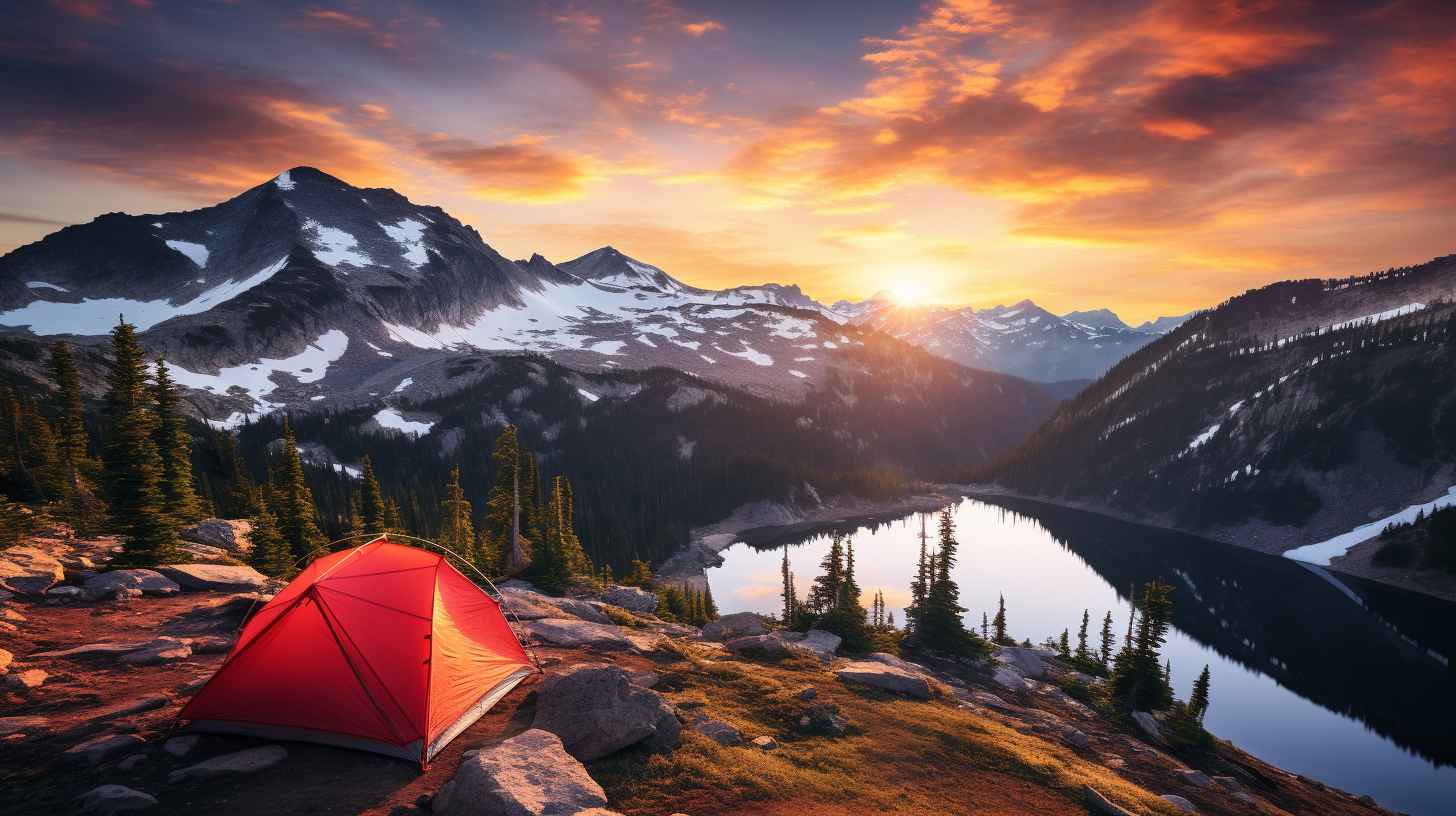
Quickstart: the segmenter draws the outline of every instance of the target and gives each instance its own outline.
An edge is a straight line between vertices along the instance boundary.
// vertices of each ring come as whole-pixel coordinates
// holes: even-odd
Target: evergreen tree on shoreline
[[[916,633],[921,643],[932,649],[961,654],[973,648],[975,637],[965,627],[962,616],[966,609],[959,604],[959,589],[951,574],[956,562],[956,553],[959,545],[955,537],[954,521],[950,509],[946,508],[940,513],[939,528],[939,544],[933,560],[934,570],[931,583],[927,590]]]
[[[1007,634],[1007,620],[1004,597],[1004,594],[1000,594],[998,601],[998,611],[996,615],[992,620],[992,624],[995,642],[1002,645],[1014,645],[1014,642],[1009,640]]]
[[[1173,588],[1155,579],[1145,585],[1142,597],[1136,608],[1141,612],[1138,620],[1135,639],[1130,647],[1125,646],[1116,659],[1109,687],[1111,698],[1130,711],[1166,709],[1174,700],[1166,678],[1160,652],[1170,626],[1173,606],[1170,595]]]
[[[1088,631],[1090,620],[1090,611],[1085,609],[1079,631],[1077,647],[1074,656],[1077,661],[1085,663],[1090,661],[1091,653],[1089,650],[1088,637]]]
[[[1109,669],[1111,664],[1114,644],[1114,638],[1112,631],[1113,617],[1110,610],[1105,615],[1101,632],[1099,660],[1104,670]]]
[[[1210,701],[1209,697],[1211,680],[1209,667],[1207,663],[1195,682],[1188,704],[1188,709],[1193,717],[1202,722],[1209,706]]]
[[[124,550],[114,562],[119,566],[152,566],[176,561],[179,556],[176,522],[162,505],[163,465],[155,444],[155,419],[151,411],[145,357],[132,325],[123,321],[112,331],[112,358],[106,400],[107,430],[104,449],[104,466],[112,527],[125,537]]]
[[[792,627],[797,616],[799,604],[794,583],[794,576],[790,568],[787,544],[784,549],[781,567],[782,587],[781,591],[782,607],[782,622],[787,627]]]

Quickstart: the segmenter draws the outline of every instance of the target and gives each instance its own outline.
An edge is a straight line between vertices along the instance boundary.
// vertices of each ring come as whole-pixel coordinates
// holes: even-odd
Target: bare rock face
[[[751,612],[741,612],[722,616],[716,620],[708,622],[702,629],[703,637],[708,640],[722,642],[741,637],[761,635],[766,631],[762,616]]]
[[[906,671],[896,667],[872,661],[854,661],[835,671],[836,676],[844,681],[862,684],[923,699],[930,699],[933,693],[928,681],[924,676]]]
[[[533,728],[500,743],[466,755],[456,774],[432,800],[432,812],[438,816],[575,816],[584,812],[596,813],[607,804],[605,792],[589,775],[583,765],[569,754],[556,734]]]
[[[218,756],[197,764],[174,771],[169,775],[169,782],[175,783],[185,781],[204,780],[222,776],[254,773],[276,765],[286,759],[288,750],[278,745],[269,745]]]
[[[117,594],[124,590],[136,590],[143,595],[171,595],[181,591],[180,585],[159,572],[148,569],[127,569],[104,572],[89,578],[85,583],[83,589],[85,596],[92,600],[122,597]]]
[[[81,812],[103,816],[146,809],[158,804],[158,800],[147,793],[117,784],[105,784],[97,787],[77,797],[77,802]]]
[[[1045,664],[1042,653],[1034,648],[1011,646],[1003,646],[996,649],[993,656],[997,662],[1014,668],[1025,677],[1035,679],[1042,678],[1046,672]]]
[[[637,587],[623,586],[614,586],[602,595],[602,600],[606,603],[636,612],[655,612],[658,606],[658,599],[655,594]]]
[[[65,578],[65,568],[59,560],[36,547],[16,546],[0,552],[0,588],[17,594],[35,596],[43,595],[50,588]]]
[[[1155,743],[1162,744],[1164,740],[1159,722],[1148,712],[1138,711],[1132,713],[1132,718],[1141,730]]]
[[[603,624],[573,619],[547,618],[527,621],[520,626],[525,632],[543,642],[567,648],[587,648],[611,651],[631,651],[638,648],[621,628],[610,624]]]
[[[271,580],[251,567],[238,565],[200,564],[175,564],[160,567],[159,571],[179,584],[183,589],[191,591],[212,590],[231,592],[254,592],[266,590]]]
[[[655,691],[634,685],[628,672],[617,666],[587,664],[548,676],[539,686],[536,718],[532,727],[556,734],[568,752],[582,761],[590,761],[639,743],[655,750],[668,750],[676,746],[680,736],[681,726],[671,708]]]
[[[120,662],[129,665],[152,665],[184,659],[192,655],[192,650],[187,642],[172,637],[160,637],[138,649],[120,658]]]
[[[599,607],[599,603],[573,598],[555,598],[535,591],[517,588],[501,589],[502,596],[508,604],[510,615],[520,620],[527,621],[545,619],[576,618],[593,623],[610,624],[611,620]]]
[[[179,535],[182,540],[237,553],[250,549],[249,536],[251,525],[248,521],[212,518],[183,529]]]
[[[1197,813],[1197,808],[1187,798],[1173,794],[1164,794],[1159,797],[1168,802],[1181,812],[1191,814]]]

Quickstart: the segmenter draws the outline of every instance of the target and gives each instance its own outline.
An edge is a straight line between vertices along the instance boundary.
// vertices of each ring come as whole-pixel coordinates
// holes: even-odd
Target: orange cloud
[[[1142,128],[1148,132],[1180,140],[1188,141],[1200,139],[1212,133],[1210,129],[1190,120],[1178,119],[1160,119],[1142,123]]]
[[[593,175],[582,157],[544,147],[540,137],[523,135],[506,144],[480,145],[457,139],[431,140],[422,146],[428,159],[464,177],[472,195],[481,198],[532,204],[546,204],[582,198]]]
[[[709,19],[699,22],[681,24],[681,30],[693,37],[701,37],[711,32],[720,31],[726,31],[726,26],[722,23],[718,21]]]

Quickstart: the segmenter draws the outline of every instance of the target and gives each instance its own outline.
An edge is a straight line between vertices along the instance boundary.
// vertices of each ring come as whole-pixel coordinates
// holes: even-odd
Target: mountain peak
[[[1131,328],[1118,315],[1110,309],[1104,307],[1070,312],[1061,316],[1066,320],[1093,328],[1106,329],[1106,328],[1125,329]]]

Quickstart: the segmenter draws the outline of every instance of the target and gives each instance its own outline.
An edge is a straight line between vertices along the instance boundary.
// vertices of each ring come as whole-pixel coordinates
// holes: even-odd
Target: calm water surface
[[[1370,794],[1387,808],[1418,814],[1456,814],[1456,674],[1449,661],[1456,653],[1456,605],[1214,542],[1029,502],[964,500],[954,508],[961,551],[956,571],[967,621],[979,630],[983,612],[994,615],[998,594],[1005,594],[1011,634],[1037,642],[1070,628],[1074,644],[1083,609],[1092,612],[1089,640],[1096,641],[1104,612],[1112,611],[1119,645],[1128,620],[1130,588],[1156,577],[1175,586],[1176,613],[1165,655],[1171,659],[1175,691],[1185,700],[1205,663],[1212,673],[1212,703],[1205,721],[1210,731],[1275,764],[1358,794]],[[781,608],[779,564],[786,547],[801,595],[817,574],[828,545],[828,532],[770,528],[750,531],[724,553],[725,565],[707,573],[721,611],[777,612]],[[840,528],[853,534],[857,577],[867,599],[879,589],[901,623],[924,519],[917,515],[888,521],[858,522]],[[933,542],[937,521],[932,517],[924,522]]]

